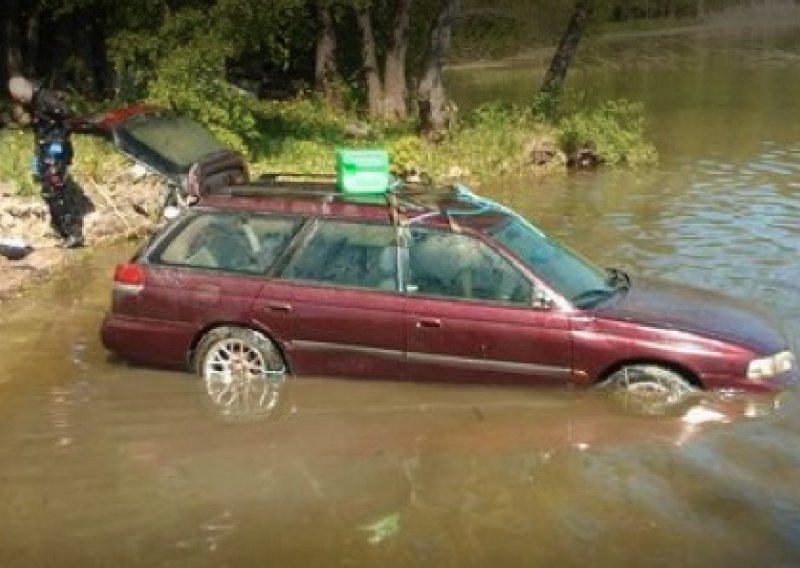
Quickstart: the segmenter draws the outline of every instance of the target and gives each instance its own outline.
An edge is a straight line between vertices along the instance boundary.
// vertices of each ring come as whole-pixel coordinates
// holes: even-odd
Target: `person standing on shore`
[[[14,76],[8,80],[8,89],[12,98],[30,112],[35,141],[35,154],[33,164],[33,175],[41,184],[41,193],[50,213],[51,225],[63,242],[62,246],[66,248],[77,248],[83,246],[82,219],[75,188],[70,185],[67,171],[73,157],[73,149],[70,137],[69,121],[71,114],[62,96],[56,91],[35,86],[32,82],[22,76]]]

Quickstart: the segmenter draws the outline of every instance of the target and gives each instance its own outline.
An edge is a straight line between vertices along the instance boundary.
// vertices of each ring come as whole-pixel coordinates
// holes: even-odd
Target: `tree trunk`
[[[106,13],[97,9],[93,12],[89,39],[91,56],[91,61],[90,68],[93,79],[94,92],[95,96],[101,99],[108,95],[109,83],[109,68],[108,55],[106,49]]]
[[[43,51],[47,58],[44,62],[42,70],[47,79],[46,84],[50,87],[56,89],[64,89],[68,84],[81,82],[76,74],[81,68],[77,63],[83,59],[75,59],[73,65],[68,65],[71,56],[78,56],[78,50],[76,44],[80,35],[79,24],[76,20],[75,13],[70,13],[59,18],[52,20],[52,30],[50,34],[43,36],[48,38],[46,47]]]
[[[40,23],[40,7],[34,6],[31,10],[26,19],[25,26],[25,53],[23,65],[25,74],[30,77],[37,75],[36,62],[38,61],[39,53]]]
[[[78,9],[72,14],[73,30],[70,40],[71,54],[78,63],[73,68],[73,74],[69,81],[71,83],[77,83],[76,87],[84,96],[95,91],[96,86],[94,82],[93,65],[94,55],[90,41],[92,30],[92,17],[86,10]]]
[[[327,102],[335,108],[343,108],[342,100],[338,88],[339,78],[335,55],[337,44],[333,17],[329,3],[322,0],[318,0],[317,6],[318,26],[319,30],[316,47],[315,70],[315,90],[322,95]]]
[[[697,0],[697,4],[696,17],[699,18],[704,18],[706,15],[706,11],[705,4],[704,0]]]
[[[391,40],[386,56],[386,60],[384,80],[385,92],[385,103],[384,116],[390,120],[404,120],[408,117],[407,104],[406,56],[408,51],[409,37],[410,11],[414,0],[398,0],[393,26]]]
[[[418,87],[417,95],[419,106],[420,132],[429,139],[438,139],[446,128],[450,118],[447,106],[447,100],[445,88],[442,79],[442,62],[450,44],[452,25],[460,9],[460,0],[442,0],[441,9],[431,30],[425,66],[421,80]]]
[[[551,94],[560,92],[565,81],[568,69],[574,57],[583,34],[587,26],[590,14],[593,8],[594,0],[577,0],[574,11],[566,31],[555,53],[541,88],[541,92]]]
[[[18,0],[4,0],[3,16],[4,48],[4,68],[6,77],[20,74],[24,72],[24,65],[22,47],[22,39],[20,25],[20,8]],[[2,89],[5,91],[5,84]]]
[[[369,6],[356,7],[356,16],[362,37],[362,48],[363,68],[368,96],[369,114],[371,118],[383,117],[384,111],[384,92],[378,65],[376,45],[372,22],[371,12]]]

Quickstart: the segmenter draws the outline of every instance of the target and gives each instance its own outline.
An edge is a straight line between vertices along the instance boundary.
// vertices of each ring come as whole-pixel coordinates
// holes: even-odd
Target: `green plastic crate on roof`
[[[371,194],[378,193],[384,193],[388,190],[390,178],[388,152],[381,150],[343,150],[336,150],[336,184],[339,191],[345,193]]]

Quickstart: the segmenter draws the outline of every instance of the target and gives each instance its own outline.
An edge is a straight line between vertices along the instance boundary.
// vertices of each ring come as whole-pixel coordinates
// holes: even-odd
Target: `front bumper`
[[[800,370],[796,367],[791,370],[768,378],[758,379],[749,379],[743,376],[717,375],[705,375],[701,379],[705,388],[722,392],[763,394],[778,393],[797,384],[800,380]]]

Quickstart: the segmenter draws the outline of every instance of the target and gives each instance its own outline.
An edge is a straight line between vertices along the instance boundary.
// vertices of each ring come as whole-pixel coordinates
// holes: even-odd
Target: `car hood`
[[[787,348],[787,342],[775,321],[769,316],[757,310],[750,304],[719,293],[657,280],[636,278],[627,292],[616,302],[597,309],[597,314],[605,318],[629,321],[651,326],[697,333],[701,335],[734,343],[763,354],[771,354]]]

